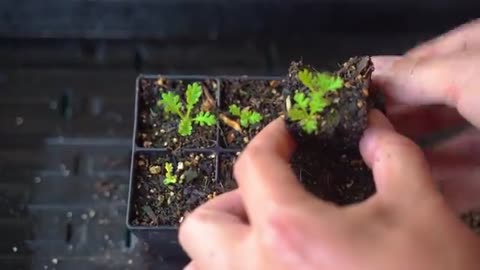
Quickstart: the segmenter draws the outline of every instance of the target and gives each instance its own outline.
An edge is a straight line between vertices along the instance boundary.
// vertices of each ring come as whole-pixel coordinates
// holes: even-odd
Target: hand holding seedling
[[[469,210],[475,205],[459,198],[458,187],[479,188],[478,179],[464,171],[463,177],[446,168],[448,176],[458,177],[459,184],[444,184],[445,197],[439,192],[435,182],[435,167],[442,157],[453,155],[452,148],[456,147],[461,155],[468,144],[472,154],[479,155],[472,146],[473,138],[465,135],[437,149],[428,151],[426,156],[410,139],[396,132],[388,120],[379,111],[372,111],[369,117],[369,127],[360,143],[363,158],[373,171],[377,193],[365,202],[345,207],[339,207],[320,200],[305,191],[290,168],[289,161],[295,146],[281,119],[274,121],[251,141],[235,165],[235,174],[240,189],[222,195],[201,206],[186,218],[180,228],[180,242],[192,260],[189,269],[392,269],[477,269],[480,264],[480,239],[461,222],[448,203],[453,203],[456,209]],[[445,107],[429,117],[429,121],[417,126],[417,118],[406,124],[402,116],[413,113],[425,114],[424,109],[410,107],[428,104],[444,104],[456,108],[461,116],[478,128],[480,124],[480,95],[478,91],[480,71],[476,66],[480,61],[480,24],[478,21],[417,49],[398,59],[376,58],[376,82],[386,90],[393,104],[386,108],[401,132],[413,136],[443,124],[437,121],[446,117],[457,120],[458,116],[445,115]],[[478,156],[469,155],[470,160],[478,165]],[[433,162],[433,176],[428,162]]]
[[[180,242],[192,260],[192,269],[403,269],[476,269],[480,261],[480,240],[456,217],[436,189],[426,161],[420,149],[408,139],[396,133],[383,115],[375,111],[370,115],[370,127],[361,143],[362,154],[374,173],[378,193],[363,203],[346,207],[338,207],[320,200],[303,189],[290,168],[289,162],[294,146],[282,120],[277,120],[265,128],[247,147],[236,163],[235,173],[240,189],[222,195],[200,207],[186,218],[180,229]]]

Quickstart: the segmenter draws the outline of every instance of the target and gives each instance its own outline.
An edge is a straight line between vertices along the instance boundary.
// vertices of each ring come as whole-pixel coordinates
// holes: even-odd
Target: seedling
[[[241,126],[245,128],[258,123],[263,120],[263,116],[259,113],[255,111],[252,111],[248,108],[241,109],[238,105],[234,104],[233,104],[229,106],[229,112],[234,116],[235,116],[239,117]]]
[[[335,91],[343,87],[344,82],[341,77],[331,75],[327,73],[321,73],[319,72],[313,73],[306,69],[304,69],[298,73],[298,79],[312,92],[320,92],[323,96],[327,93],[331,91]]]
[[[177,183],[177,177],[173,172],[173,167],[172,163],[167,163],[169,162],[165,163],[165,172],[166,170],[164,181],[163,179],[163,183],[166,185],[175,184]]]
[[[298,73],[298,79],[308,88],[307,95],[302,92],[297,91],[294,96],[295,103],[288,113],[291,120],[299,122],[303,130],[308,134],[312,134],[318,131],[318,118],[320,113],[330,104],[330,100],[326,97],[326,93],[335,91],[343,87],[344,82],[340,77],[334,76],[324,73],[313,73],[305,69]]]
[[[182,136],[188,136],[192,134],[193,124],[204,126],[211,126],[215,125],[217,121],[215,116],[209,112],[201,111],[193,117],[191,116],[193,108],[199,101],[202,94],[202,88],[198,83],[188,84],[185,95],[186,103],[185,107],[180,100],[180,96],[172,92],[168,92],[162,93],[161,98],[156,105],[163,107],[165,113],[178,115],[181,119],[178,126],[178,133]]]

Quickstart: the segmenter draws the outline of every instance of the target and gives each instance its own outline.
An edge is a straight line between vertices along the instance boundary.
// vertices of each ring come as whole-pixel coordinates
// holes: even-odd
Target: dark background
[[[134,82],[138,73],[284,75],[290,61],[300,59],[319,68],[330,67],[352,55],[361,54],[398,54],[419,43],[480,15],[480,1],[415,0],[393,1],[372,0],[262,1],[126,0],[0,0],[0,269],[178,269],[181,263],[165,258],[151,258],[134,236],[130,235],[125,226],[125,218],[133,112]]]

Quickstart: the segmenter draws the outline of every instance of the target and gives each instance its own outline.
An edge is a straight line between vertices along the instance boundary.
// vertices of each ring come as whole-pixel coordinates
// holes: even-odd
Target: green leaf
[[[332,75],[325,73],[319,73],[315,76],[314,80],[314,84],[316,89],[324,93],[331,91],[334,91],[338,89],[343,87],[344,82],[343,81],[340,77]]]
[[[163,182],[165,185],[176,184],[177,182],[177,178],[175,174],[174,176],[170,177],[165,177],[163,181]]]
[[[315,117],[313,116],[314,117],[309,117],[305,119],[303,119],[300,123],[304,131],[308,133],[308,134],[312,134],[316,132],[318,127],[318,125]]]
[[[259,113],[254,111],[252,112],[251,113],[249,117],[249,123],[252,125],[256,124],[263,120],[263,116]]]
[[[178,131],[181,136],[187,136],[191,135],[192,131],[192,123],[191,119],[187,118],[182,118],[180,122],[178,127]]]
[[[172,173],[173,171],[173,167],[172,163],[167,163],[169,162],[165,163],[166,176],[167,175],[168,175]]]
[[[215,115],[214,115],[209,112],[199,112],[194,119],[194,122],[199,125],[202,126],[208,125],[206,126],[212,126],[216,124],[216,119]]]
[[[198,102],[202,94],[202,86],[198,83],[192,83],[194,84],[189,84],[187,87],[186,94],[187,108],[189,108],[191,110]]]
[[[308,113],[303,109],[298,106],[298,104],[296,104],[289,110],[288,114],[289,118],[294,121],[298,121],[304,119],[308,117]]]
[[[324,108],[328,105],[328,101],[323,95],[321,92],[312,92],[311,95],[311,100],[309,104],[310,114],[316,114],[314,113],[322,112]]]
[[[163,105],[165,113],[174,113],[180,116],[181,115],[180,111],[182,106],[180,102],[180,98],[178,95],[171,92],[165,92],[167,93],[162,93],[161,98],[161,99],[157,104]]]
[[[299,107],[305,110],[306,110],[309,102],[309,98],[306,98],[304,93],[300,92],[297,92],[294,96],[294,100]]]
[[[239,118],[241,114],[241,110],[239,106],[235,104],[233,104],[229,106],[229,112],[234,116],[238,116]]]
[[[165,162],[165,168],[166,172],[165,177],[163,181],[164,184],[166,185],[173,184],[177,183],[177,177],[174,173],[173,175],[173,167],[172,163],[167,162],[166,164]]]
[[[249,110],[245,109],[241,111],[240,118],[240,122],[241,126],[245,128],[249,126],[249,119],[251,112]]]
[[[234,104],[229,106],[229,110],[231,114],[240,118],[240,125],[246,129],[249,125],[253,125],[260,122],[263,118],[263,116],[259,113],[254,111],[250,111],[247,107],[242,110],[241,111],[240,107]]]
[[[314,77],[312,73],[309,70],[305,69],[301,71],[299,71],[297,76],[300,81],[308,88],[313,91],[314,86],[313,83]]]
[[[247,128],[249,125],[248,118],[241,118],[240,121],[241,126],[245,128]]]

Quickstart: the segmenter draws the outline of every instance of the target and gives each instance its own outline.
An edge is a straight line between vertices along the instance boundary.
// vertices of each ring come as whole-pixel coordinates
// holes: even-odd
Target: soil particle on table
[[[373,65],[369,57],[356,57],[350,59],[339,68],[334,74],[340,76],[344,82],[344,87],[334,92],[330,92],[327,97],[331,102],[322,112],[319,121],[319,132],[315,135],[309,135],[303,132],[298,123],[286,118],[287,126],[298,144],[298,148],[292,159],[293,168],[302,183],[313,193],[323,199],[342,205],[361,201],[372,195],[376,191],[371,171],[363,161],[359,151],[359,141],[367,125],[367,118],[369,110],[375,105],[375,97],[371,91],[370,78],[373,71]],[[297,78],[297,73],[305,68],[314,71],[314,69],[299,62],[293,62],[290,68],[286,83],[289,90],[286,94],[288,99],[293,99],[294,91],[308,91]]]
[[[221,83],[221,109],[222,115],[220,121],[220,144],[225,147],[238,149],[246,146],[251,139],[273,120],[280,116],[283,112],[284,100],[282,93],[284,88],[280,80],[273,80],[238,79],[224,80]],[[229,106],[234,104],[237,105],[242,109],[248,109],[260,113],[263,118],[261,122],[247,127],[240,126],[240,122],[238,117],[229,113]]]
[[[152,148],[165,148],[173,150],[177,150],[181,148],[208,148],[216,146],[216,126],[203,126],[194,125],[192,135],[188,136],[180,136],[177,130],[180,119],[177,115],[164,113],[163,109],[156,105],[162,93],[170,91],[180,96],[183,104],[185,104],[185,91],[188,84],[195,82],[201,84],[203,91],[202,97],[193,109],[192,116],[201,111],[211,111],[213,114],[217,106],[216,91],[218,84],[217,80],[195,81],[188,81],[164,79],[161,77],[157,79],[151,79],[143,78],[139,80],[139,97],[137,126],[138,130],[136,135],[137,145],[141,147]]]
[[[139,154],[135,160],[135,177],[133,185],[134,192],[131,224],[143,226],[160,226],[164,225],[175,226],[181,222],[185,214],[190,212],[203,203],[230,189],[231,183],[224,181],[217,181],[215,173],[216,156],[213,152],[197,153],[188,153],[167,154],[157,154],[149,153]],[[165,177],[165,163],[169,162],[173,165],[173,170],[177,179],[177,183],[173,184],[165,185],[163,181]]]

